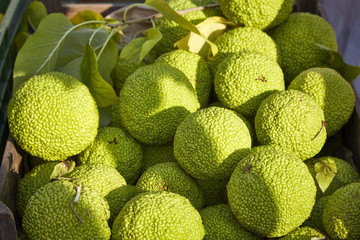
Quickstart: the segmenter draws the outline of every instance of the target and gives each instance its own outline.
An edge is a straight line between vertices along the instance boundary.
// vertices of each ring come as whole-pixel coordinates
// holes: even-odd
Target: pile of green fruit
[[[296,0],[185,0],[147,0],[144,4],[158,10],[164,16],[151,18],[153,26],[125,46],[121,45],[122,32],[132,21],[105,19],[91,11],[81,12],[70,20],[60,13],[43,16],[36,25],[35,31],[20,48],[14,68],[14,92],[7,111],[10,131],[19,146],[29,154],[31,169],[19,182],[17,192],[17,210],[22,222],[21,239],[185,239],[360,239],[360,176],[353,166],[333,151],[343,127],[349,120],[355,107],[355,94],[350,83],[359,72],[359,68],[345,64],[338,53],[335,34],[331,26],[320,16],[309,13],[292,12]],[[187,9],[182,16],[175,11]]]

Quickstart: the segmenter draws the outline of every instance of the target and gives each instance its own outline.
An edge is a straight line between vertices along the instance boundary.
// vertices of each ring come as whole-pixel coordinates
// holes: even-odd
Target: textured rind
[[[160,31],[162,35],[162,39],[157,43],[146,58],[151,62],[153,61],[162,54],[176,49],[175,48],[174,43],[187,35],[189,31],[183,28],[178,24],[165,18],[159,18],[154,20],[156,28]],[[195,25],[203,21],[208,17],[215,16],[223,16],[219,6],[216,8],[209,8],[204,10],[196,11],[189,12],[181,15],[186,19]],[[176,11],[186,9],[193,8],[199,6],[204,6],[210,4],[218,3],[219,2],[216,0],[168,0],[167,2],[172,9]]]
[[[63,177],[68,178],[75,178],[80,180],[82,186],[93,190],[99,192],[100,196],[106,199],[109,205],[111,217],[115,218],[119,211],[115,211],[118,207],[118,199],[113,197],[109,197],[111,192],[126,185],[126,181],[115,168],[107,165],[101,164],[84,164],[79,166],[78,166],[71,172],[67,174],[63,175]]]
[[[331,196],[325,206],[323,216],[323,220],[324,226],[331,239],[335,240],[342,239],[360,239],[360,197],[360,183],[356,182],[347,185],[335,191]]]
[[[158,57],[155,62],[162,62],[170,65],[182,71],[187,77],[191,83],[195,91],[201,108],[207,107],[209,100],[211,86],[211,82],[210,73],[207,64],[203,58],[197,54],[182,49],[178,49],[167,53],[165,53]]]
[[[260,53],[266,55],[270,59],[272,59],[280,63],[280,54],[277,46],[274,40],[266,33],[258,29],[250,27],[238,27],[233,29],[226,32],[218,37],[215,41],[218,48],[218,52],[214,57],[208,56],[208,63],[211,76],[214,76],[219,65],[225,58],[233,53],[237,53],[245,51],[252,52]]]
[[[258,240],[263,239],[250,232],[245,229],[239,224],[230,207],[228,204],[220,204],[205,208],[199,211],[205,230],[205,236],[202,240]]]
[[[233,212],[241,225],[250,231],[265,237],[279,237],[283,236],[302,224],[310,215],[313,206],[315,202],[316,188],[314,181],[305,164],[297,156],[281,151],[269,150],[256,153],[252,153],[240,160],[230,178],[227,189],[229,204]]]
[[[196,179],[196,181],[200,189],[203,193],[204,199],[204,203],[203,207],[206,207],[220,204],[227,203],[227,197],[226,186],[229,180],[230,179],[218,180],[202,180]]]
[[[347,184],[358,181],[360,181],[360,175],[349,163],[342,159],[330,156],[324,156],[326,157],[315,158],[309,159],[304,162],[307,166],[314,179],[315,179],[316,175],[315,170],[315,165],[317,162],[321,162],[323,161],[325,165],[328,160],[333,161],[336,166],[336,176],[342,183]],[[320,197],[324,195],[321,190],[317,183],[317,196]]]
[[[250,150],[251,144],[251,138],[249,130],[243,120],[233,111],[228,109],[217,107],[212,107],[201,109],[187,117],[179,126],[176,132],[174,140],[174,153],[178,162],[186,172],[196,179],[209,180],[219,180],[229,178],[239,159]]]
[[[335,70],[328,68],[312,68],[302,72],[292,81],[288,87],[288,89],[294,89],[305,92],[314,98],[322,108],[324,112],[328,137],[335,135],[348,121],[350,118],[354,109],[355,103],[355,94],[353,89],[349,82],[348,82]]]
[[[16,200],[17,212],[22,219],[23,215],[27,204],[31,196],[41,187],[45,185],[50,182],[50,177],[53,171],[55,166],[61,162],[48,162],[35,167],[22,178],[20,180],[17,187],[17,196]]]
[[[280,65],[283,70],[286,82],[289,83],[299,74],[305,70],[314,67],[327,67],[326,63],[331,56],[316,44],[320,44],[337,52],[337,43],[334,31],[329,23],[321,17],[317,15],[309,13],[292,13],[286,21],[274,29],[270,34],[277,44],[280,51],[281,58],[282,60]]]
[[[279,239],[280,240],[311,240],[315,238],[317,239],[320,238],[325,238],[325,236],[320,232],[316,229],[309,227],[298,227],[289,233],[285,236]]]
[[[214,81],[215,91],[219,99],[224,105],[226,107],[236,111],[247,117],[254,117],[259,106],[264,99],[273,93],[280,91],[285,90],[285,83],[283,73],[280,67],[276,61],[269,59],[265,55],[257,53],[242,52],[242,53],[233,54],[222,61],[217,70]]]
[[[62,180],[57,181],[49,183],[42,187],[31,197],[27,208],[26,208],[22,223],[23,228],[26,235],[30,240],[69,239],[69,240],[92,239],[106,240],[110,239],[111,230],[108,225],[107,221],[110,215],[109,206],[105,199],[101,197],[98,193],[87,188],[82,188],[82,192],[78,202],[72,205],[75,211],[81,219],[81,224],[69,205],[74,201],[76,193],[75,187],[77,184],[77,180],[73,183]]]
[[[157,191],[164,191],[173,192],[178,194],[187,198],[196,209],[201,209],[204,201],[202,192],[194,179],[183,170],[177,162],[170,162],[166,163],[160,163],[148,168],[140,177],[135,186],[144,191],[152,192]]]
[[[10,131],[19,146],[32,155],[47,160],[52,161],[63,160],[69,157],[77,154],[87,147],[94,139],[97,133],[97,129],[99,124],[99,115],[97,105],[88,88],[82,83],[73,77],[64,73],[56,72],[51,72],[35,76],[26,81],[13,96],[9,103],[7,112]]]
[[[115,168],[128,183],[134,183],[137,179],[141,172],[143,154],[141,145],[133,138],[123,130],[117,127],[104,127],[99,129],[98,134],[93,142],[82,152],[78,155],[79,164],[88,164],[101,163]]]
[[[203,239],[204,233],[204,229],[200,214],[191,204],[188,199],[175,193],[161,191],[157,192],[141,193],[127,202],[115,220],[112,229],[112,240],[140,239],[157,240],[173,240],[177,239],[186,240],[199,240]]]
[[[147,144],[164,144],[173,140],[177,127],[186,116],[195,111],[200,107],[194,90],[188,78],[178,69],[164,63],[155,63],[140,68],[128,77],[120,93],[119,100],[119,113],[122,124],[131,135],[140,142]]]
[[[262,145],[275,144],[285,147],[292,151],[303,160],[313,157],[320,151],[324,144],[327,136],[324,124],[325,120],[323,111],[316,101],[311,96],[297,90],[285,90],[271,95],[262,102],[255,117],[255,130],[259,141]]]
[[[142,172],[144,172],[147,168],[159,163],[168,162],[176,162],[176,159],[174,155],[174,151],[173,142],[169,142],[169,143],[158,145],[150,145],[144,144],[142,145],[143,149],[143,163]]]
[[[260,29],[266,31],[280,24],[286,20],[292,11],[295,1],[296,0],[254,0],[250,1],[246,0],[219,0],[220,6],[223,13],[229,20],[234,22],[239,25],[252,27]]]
[[[317,199],[314,206],[312,210],[309,218],[304,222],[302,226],[307,226],[318,230],[323,233],[327,233],[326,232],[323,222],[323,214],[325,206],[331,195],[327,196],[321,197]]]

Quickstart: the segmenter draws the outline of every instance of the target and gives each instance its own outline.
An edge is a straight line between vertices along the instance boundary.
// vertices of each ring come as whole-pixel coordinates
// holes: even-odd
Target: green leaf
[[[94,20],[105,21],[102,15],[98,13],[91,10],[84,10],[79,12],[70,19],[71,23],[75,25],[88,21]],[[98,28],[102,26],[104,26],[105,23],[97,23],[93,24],[90,24],[89,27],[92,28]]]
[[[145,37],[142,37],[136,38],[129,42],[122,50],[119,58],[123,58],[130,62],[135,62],[133,63],[139,64],[152,48],[159,42],[162,37],[161,33],[158,29],[154,28],[148,28],[145,33]]]
[[[111,85],[104,80],[98,71],[98,67],[96,54],[94,50],[89,43],[84,48],[84,54],[83,59],[81,63],[80,70],[82,82],[88,87],[91,93],[95,99],[98,106],[101,107],[105,107],[109,106],[117,101],[117,97],[114,90]]]
[[[25,18],[30,26],[35,30],[37,29],[41,21],[48,15],[47,10],[44,4],[40,1],[34,1],[30,2],[24,14]]]
[[[196,25],[199,30],[207,39],[211,41],[215,41],[217,37],[219,37],[225,30],[227,25],[231,25],[235,26],[233,23],[222,17],[215,16],[207,18],[202,22]],[[186,36],[175,43],[175,47],[176,46],[180,49],[186,50],[191,52],[196,53],[206,59],[209,51],[210,45],[206,44],[206,42],[204,38],[190,31]]]
[[[350,64],[345,63],[342,55],[336,51],[333,50],[321,44],[317,44],[320,48],[327,51],[330,55],[330,57],[326,59],[328,60],[327,64],[332,68],[338,71],[344,78],[346,80],[351,83],[351,82],[355,80],[360,73],[360,67],[358,66],[348,65]]]
[[[344,183],[335,175],[332,181],[328,187],[325,191],[323,195],[326,196],[332,195],[336,190],[346,185],[345,183]]]
[[[218,51],[217,46],[206,38],[206,36],[200,32],[198,28],[185,18],[172,9],[165,0],[145,0],[144,4],[153,8],[159,12],[162,13],[163,16],[169,20],[174,21],[184,28],[199,35],[210,45],[211,49],[213,55],[216,55]]]
[[[20,50],[17,56],[14,67],[13,76],[13,92],[15,92],[19,87],[24,82],[35,75],[44,73],[54,71],[57,64],[58,58],[61,53],[59,50],[67,37],[72,31],[81,26],[97,22],[95,21],[86,22],[75,26],[74,27],[64,14],[58,13],[49,14],[45,19],[43,19],[34,34],[30,37],[28,39]]]
[[[50,174],[50,179],[56,179],[69,172],[73,171],[73,168],[74,170],[76,164],[75,163],[74,161],[70,161],[66,160],[66,161],[60,163],[56,165],[55,166],[53,171],[51,175]]]
[[[82,56],[77,58],[76,58],[70,61],[63,67],[59,69],[58,70],[62,72],[72,76],[79,80],[81,80],[80,68],[83,57]]]
[[[315,176],[316,180],[322,192],[324,193],[330,185],[334,178],[337,172],[337,168],[335,162],[331,159],[329,157],[329,159],[318,161],[314,164]]]
[[[112,115],[112,105],[105,107],[100,107],[98,108],[99,112],[99,125],[100,129],[102,127],[108,126],[109,122],[110,123]]]

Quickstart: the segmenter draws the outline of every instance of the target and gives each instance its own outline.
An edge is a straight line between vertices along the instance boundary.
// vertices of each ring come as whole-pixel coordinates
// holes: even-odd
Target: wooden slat
[[[1,202],[0,203],[0,240],[18,240],[16,226],[13,214],[12,213],[8,207]]]

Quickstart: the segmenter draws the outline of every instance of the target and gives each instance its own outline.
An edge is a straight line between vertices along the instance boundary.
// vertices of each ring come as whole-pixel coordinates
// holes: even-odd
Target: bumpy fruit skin
[[[323,216],[323,220],[324,226],[330,238],[335,240],[344,239],[360,239],[360,197],[360,183],[356,182],[347,185],[335,191],[331,196],[325,206]]]
[[[192,206],[188,199],[175,193],[161,191],[157,192],[141,193],[127,202],[113,223],[112,232],[112,240],[140,239],[159,240],[176,240],[174,239],[201,240],[204,236],[204,229],[199,212]]]
[[[79,164],[88,164],[101,163],[115,168],[128,183],[135,183],[141,172],[143,154],[141,146],[138,142],[123,130],[117,127],[104,127],[99,129],[98,134],[93,142],[82,152],[78,155]]]
[[[121,123],[132,136],[139,141],[146,144],[164,144],[173,140],[177,127],[187,115],[195,111],[200,107],[194,90],[189,80],[181,71],[176,68],[164,63],[154,63],[147,66],[141,67],[128,77],[120,93],[119,100],[119,112]]]
[[[214,205],[223,204],[227,203],[227,197],[226,186],[229,180],[230,179],[216,180],[202,180],[196,179],[196,181],[200,189],[203,193],[204,199],[204,206],[202,207],[206,207]]]
[[[302,226],[307,226],[318,230],[323,233],[327,233],[326,232],[323,222],[323,214],[325,206],[331,195],[329,195],[327,196],[321,197],[317,199],[314,206],[312,210],[309,218],[304,222]]]
[[[208,106],[209,99],[211,86],[211,81],[210,74],[207,63],[205,61],[200,55],[184,50],[179,49],[166,53],[165,53],[158,57],[155,62],[162,62],[170,65],[182,71],[187,77],[191,83],[196,93],[198,100],[200,104],[200,109]]]
[[[323,109],[325,117],[327,133],[328,137],[335,135],[348,121],[350,118],[354,109],[355,103],[355,94],[353,89],[349,82],[348,82],[335,70],[328,68],[312,68],[302,72],[292,81],[288,87],[288,89],[295,89],[306,93],[313,97]]]
[[[103,197],[96,192],[85,187],[83,188],[78,202],[71,204],[77,215],[81,218],[81,223],[72,210],[70,204],[74,201],[76,194],[75,186],[79,183],[75,180],[74,183],[63,180],[59,180],[47,184],[38,190],[30,199],[23,218],[22,224],[24,232],[30,240],[67,239],[101,239],[106,240],[110,239],[111,230],[108,225],[107,221],[110,216],[109,206]]]
[[[13,96],[9,103],[7,112],[10,131],[19,146],[32,155],[50,161],[63,160],[79,153],[87,147],[95,138],[99,124],[99,115],[96,103],[89,90],[85,85],[75,78],[64,73],[56,72],[51,72],[35,76],[26,81]]]
[[[185,118],[178,128],[174,140],[174,151],[176,159],[183,169],[196,179],[207,180],[220,180],[229,178],[239,159],[250,150],[251,144],[251,138],[249,130],[243,120],[233,111],[228,109],[217,107],[211,107],[209,108],[201,109]]]
[[[174,151],[173,142],[169,142],[169,143],[158,145],[150,145],[144,144],[142,145],[143,151],[143,163],[142,172],[143,172],[148,168],[156,164],[166,162],[176,162],[176,159],[174,155]]]
[[[231,207],[227,204],[220,204],[205,208],[199,211],[202,219],[205,230],[205,235],[204,240],[258,240],[263,239],[248,231],[241,226],[232,212]]]
[[[183,170],[178,163],[174,162],[170,162],[166,163],[160,163],[148,168],[140,177],[135,185],[141,190],[150,192],[159,191],[164,191],[173,192],[183,196],[187,198],[192,204],[198,210],[202,208],[204,200],[203,199],[203,194],[199,187],[194,179]]]
[[[163,37],[154,47],[146,58],[152,63],[156,58],[165,53],[170,51],[175,50],[174,44],[179,40],[187,35],[189,31],[183,28],[178,24],[165,18],[159,18],[154,20],[155,26],[161,33]],[[215,16],[222,16],[221,10],[218,6],[217,8],[210,8],[203,10],[189,12],[181,15],[186,19],[195,25],[203,21],[208,17]],[[186,9],[192,8],[200,6],[204,6],[210,4],[218,3],[218,0],[168,0],[167,2],[172,9],[176,11]]]
[[[276,61],[267,58],[265,55],[256,53],[242,52],[227,57],[219,66],[214,79],[215,91],[219,99],[224,105],[226,107],[236,111],[247,117],[254,117],[258,108],[263,100],[274,92],[285,90],[285,83],[283,73],[280,67]]]
[[[295,155],[281,151],[271,150],[250,154],[240,160],[230,178],[227,189],[229,204],[232,210],[240,224],[247,229],[264,237],[279,237],[283,236],[302,224],[310,215],[313,206],[315,202],[316,188],[314,181],[304,162]]]
[[[31,196],[41,187],[45,185],[50,182],[50,177],[55,167],[59,162],[48,162],[35,167],[22,178],[20,180],[18,184],[17,191],[17,197],[16,201],[17,211],[20,217],[22,217],[26,208],[28,202]]]
[[[244,26],[248,26],[260,29],[265,31],[270,29],[280,24],[286,20],[292,11],[295,0],[254,0],[250,1],[244,0],[219,0],[220,6],[224,14],[229,20],[234,22],[239,25]]]
[[[243,51],[260,53],[266,55],[269,59],[273,59],[279,63],[281,60],[279,51],[275,42],[271,37],[264,32],[258,29],[250,27],[237,27],[226,32],[218,37],[215,42],[218,48],[218,53],[214,56],[208,56],[208,63],[211,76],[214,76],[219,64],[228,56],[234,53],[244,52]]]
[[[277,144],[286,148],[293,152],[303,160],[309,159],[317,154],[321,149],[324,144],[327,137],[325,123],[325,119],[323,111],[316,101],[311,96],[297,90],[285,90],[271,95],[262,102],[255,117],[255,130],[259,141],[262,145],[273,144]]]
[[[300,227],[298,228],[297,228],[292,231],[285,236],[279,239],[280,240],[311,240],[315,238],[318,239],[318,238],[322,239],[326,237],[320,232],[316,229],[309,227]]]
[[[309,13],[298,13],[292,13],[285,22],[274,29],[270,34],[277,44],[280,51],[281,58],[282,60],[280,64],[284,72],[286,82],[289,83],[299,74],[305,70],[314,67],[326,67],[329,65],[326,64],[331,57],[328,52],[319,47],[318,43],[334,51],[337,51],[337,43],[335,33],[330,24],[323,18],[317,15]]]

